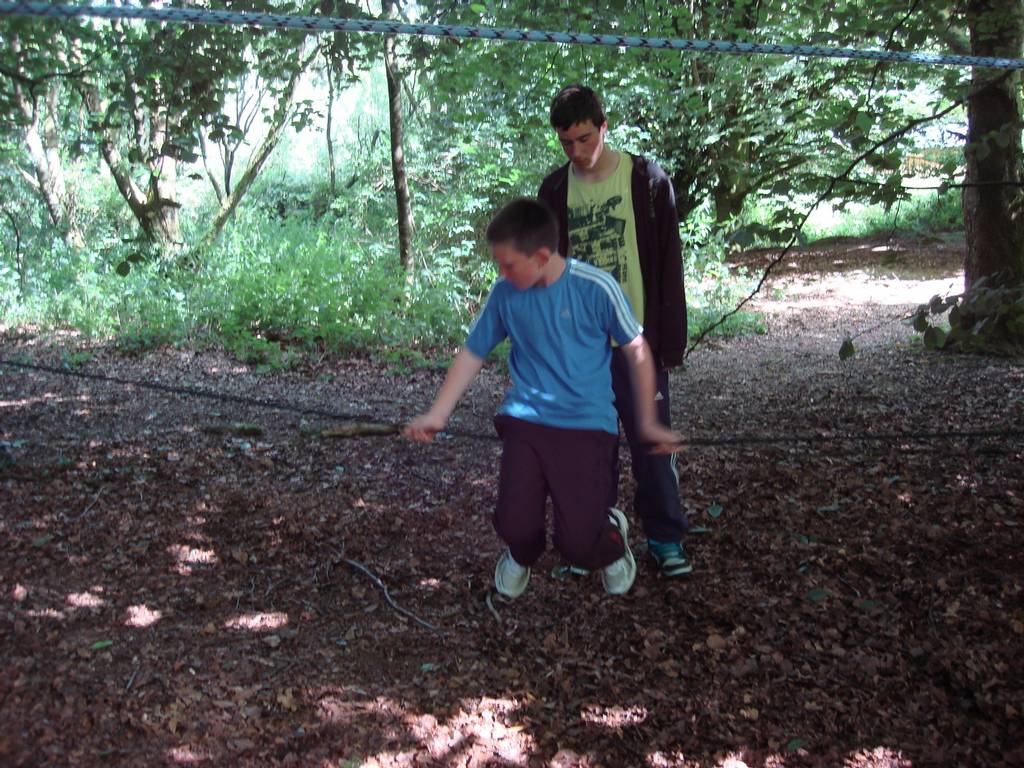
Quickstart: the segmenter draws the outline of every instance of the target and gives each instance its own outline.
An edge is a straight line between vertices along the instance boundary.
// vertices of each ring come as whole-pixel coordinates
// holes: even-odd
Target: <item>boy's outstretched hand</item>
[[[638,428],[640,441],[646,444],[648,448],[648,453],[655,454],[668,454],[684,450],[684,439],[680,433],[670,429],[659,423],[655,422],[647,425],[643,425]]]
[[[428,412],[415,417],[402,428],[401,434],[405,437],[416,442],[427,443],[431,442],[436,434],[445,428],[447,421]]]

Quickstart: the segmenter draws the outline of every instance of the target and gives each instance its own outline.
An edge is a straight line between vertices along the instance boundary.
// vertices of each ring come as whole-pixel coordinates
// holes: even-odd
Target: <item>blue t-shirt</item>
[[[550,287],[535,286],[522,292],[502,278],[495,283],[484,307],[470,329],[466,347],[482,359],[506,337],[511,340],[510,367],[512,383],[498,412],[534,423],[563,428],[596,429],[616,434],[618,430],[610,373],[611,339],[624,346],[642,332],[618,283],[607,272],[574,259],[567,259],[564,273]]]

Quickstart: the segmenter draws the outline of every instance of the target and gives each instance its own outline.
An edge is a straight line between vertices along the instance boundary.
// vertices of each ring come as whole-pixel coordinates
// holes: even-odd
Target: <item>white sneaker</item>
[[[516,562],[507,548],[496,565],[495,574],[495,587],[499,593],[509,598],[516,598],[524,592],[530,577],[531,569]]]
[[[626,516],[615,507],[609,509],[609,518],[619,531],[624,543],[624,556],[602,569],[601,574],[604,587],[609,594],[618,595],[624,594],[629,591],[634,581],[636,573],[636,564],[628,542],[628,522]]]

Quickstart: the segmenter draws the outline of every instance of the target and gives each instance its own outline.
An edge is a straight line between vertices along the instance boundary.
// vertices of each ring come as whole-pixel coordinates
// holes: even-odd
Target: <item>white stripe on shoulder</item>
[[[630,330],[637,334],[641,332],[640,326],[634,316],[627,299],[613,276],[604,270],[589,264],[573,259],[569,261],[571,274],[596,284],[607,294],[613,305],[619,323],[622,328]]]
[[[499,277],[492,286],[491,290],[483,304],[471,322],[467,333],[472,334],[499,287],[499,285],[505,282],[504,277]]]

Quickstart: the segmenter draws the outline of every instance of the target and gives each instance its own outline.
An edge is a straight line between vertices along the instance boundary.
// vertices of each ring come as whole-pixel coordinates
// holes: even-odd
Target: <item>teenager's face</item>
[[[607,128],[607,121],[596,127],[590,118],[584,121],[576,123],[564,130],[556,128],[556,132],[564,152],[575,168],[580,171],[588,171],[594,168],[604,150],[604,139]]]
[[[543,277],[543,269],[548,259],[546,249],[542,249],[531,255],[519,250],[510,242],[490,243],[492,258],[499,271],[500,275],[514,286],[517,290],[527,290],[540,282]]]

